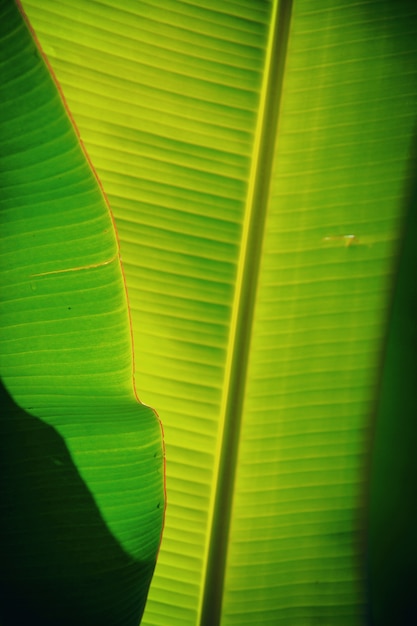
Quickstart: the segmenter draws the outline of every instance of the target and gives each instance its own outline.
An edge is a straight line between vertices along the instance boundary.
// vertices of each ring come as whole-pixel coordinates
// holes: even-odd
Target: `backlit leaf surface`
[[[166,433],[168,510],[163,543],[143,623],[149,626],[215,626],[221,603],[221,624],[358,625],[365,621],[365,566],[360,544],[368,434],[403,206],[408,156],[416,109],[416,10],[412,2],[274,2],[181,0],[102,2],[27,0],[23,3],[61,84],[84,141],[108,195],[118,227],[133,322],[137,387],[144,400],[159,410]],[[217,497],[227,477],[228,456],[232,454],[232,492],[226,502]],[[224,570],[220,563],[216,582],[216,553],[227,559]],[[289,41],[274,46],[277,31]]]

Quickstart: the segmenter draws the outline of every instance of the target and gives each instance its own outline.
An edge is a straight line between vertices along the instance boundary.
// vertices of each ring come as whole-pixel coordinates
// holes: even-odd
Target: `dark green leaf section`
[[[394,624],[417,624],[416,581],[417,557],[417,470],[416,459],[417,437],[417,286],[416,279],[417,257],[417,155],[414,151],[412,167],[413,181],[406,198],[407,208],[404,226],[404,236],[398,268],[390,317],[377,408],[371,467],[368,540],[368,556],[370,603],[370,626],[390,626]]]
[[[104,194],[86,156],[54,80],[15,2],[0,0],[0,123],[0,208],[2,240],[0,255],[1,283],[1,376],[8,391],[3,402],[1,463],[3,469],[1,594],[0,620],[2,625],[137,624],[142,614],[159,547],[164,509],[163,450],[160,423],[151,409],[137,402],[133,381],[133,361],[129,314],[115,231]]]
[[[1,490],[0,519],[0,621],[3,626],[21,626],[26,623],[35,626],[116,626],[138,626],[145,604],[147,594],[142,582],[152,576],[154,561],[141,562],[134,559],[124,551],[109,530],[93,497],[79,473],[63,439],[54,428],[20,408],[1,385],[2,416],[0,422],[0,486]]]

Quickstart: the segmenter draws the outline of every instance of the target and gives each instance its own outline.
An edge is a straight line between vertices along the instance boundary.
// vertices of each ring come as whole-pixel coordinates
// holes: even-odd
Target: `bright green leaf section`
[[[137,402],[133,385],[130,323],[116,237],[108,207],[95,175],[90,167],[57,88],[42,57],[14,2],[2,1],[1,6],[1,94],[0,98],[1,142],[2,297],[1,320],[1,374],[13,401],[32,416],[53,427],[61,435],[107,526],[127,553],[142,562],[153,563],[159,546],[164,504],[163,467],[160,425],[153,411]],[[146,591],[152,572],[149,567],[141,586]]]
[[[164,425],[167,450],[167,521],[144,623],[195,624],[201,593],[219,428],[223,382],[241,234],[261,86],[270,7],[263,3],[225,6],[223,2],[195,3],[90,3],[26,3],[30,17],[59,78],[90,155],[107,191],[117,222],[129,292],[135,336],[136,377],[139,395],[157,408]],[[138,236],[144,253],[138,259]]]
[[[113,393],[122,386],[124,395],[131,378],[131,356],[128,315],[115,235],[108,209],[95,177],[88,164],[58,92],[37,49],[12,2],[5,5],[2,74],[2,213],[3,227],[2,268],[5,273],[3,287],[6,296],[3,323],[7,329],[3,354],[7,361],[6,383],[30,405],[53,388],[61,396],[69,386],[68,376],[72,376],[70,396],[91,394],[92,383],[98,397],[105,389]]]

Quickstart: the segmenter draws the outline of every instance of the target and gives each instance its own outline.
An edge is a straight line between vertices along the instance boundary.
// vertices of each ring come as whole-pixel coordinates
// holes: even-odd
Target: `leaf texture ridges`
[[[401,208],[406,156],[416,108],[415,69],[416,14],[413,2],[344,2],[296,0],[292,13],[276,146],[269,193],[245,389],[221,621],[222,626],[282,624],[300,626],[315,620],[333,626],[361,625],[364,611],[363,572],[355,565],[360,556],[356,542],[368,415],[373,397]],[[169,502],[164,539],[143,623],[147,626],[196,626],[203,592],[207,542],[222,432],[222,394],[228,364],[236,279],[238,275],[272,8],[271,2],[186,0],[100,2],[25,0],[31,19],[60,81],[89,152],[107,192],[116,217],[131,304],[136,351],[136,378],[141,396],[163,416],[167,445]]]
[[[15,2],[3,0],[0,5],[1,54],[0,58],[1,188],[2,249],[0,258],[2,282],[1,321],[1,371],[2,379],[1,454],[2,472],[1,551],[4,556],[0,575],[1,617],[9,623],[67,623],[77,604],[78,578],[90,586],[95,575],[107,588],[112,567],[126,582],[126,605],[120,612],[120,623],[131,625],[141,617],[159,546],[164,508],[163,454],[160,423],[151,408],[138,403],[134,392],[130,322],[116,236],[108,205],[49,70]],[[95,593],[85,604],[87,614],[83,616],[82,601],[79,605],[81,624],[108,621]],[[98,555],[95,538],[100,535],[104,542],[102,555]],[[27,600],[27,608],[15,609]]]

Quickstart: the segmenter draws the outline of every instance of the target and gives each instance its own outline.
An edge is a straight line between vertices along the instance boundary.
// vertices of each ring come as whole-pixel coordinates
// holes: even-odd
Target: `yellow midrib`
[[[203,565],[202,589],[197,622],[198,626],[217,626],[220,622],[224,578],[226,566],[228,534],[230,523],[235,470],[238,456],[238,443],[243,406],[253,317],[269,191],[286,55],[292,0],[274,0],[271,12],[268,40],[265,56],[265,66],[259,102],[259,110],[253,147],[242,234],[226,361],[222,400],[220,410],[220,422],[208,519],[207,543]]]

